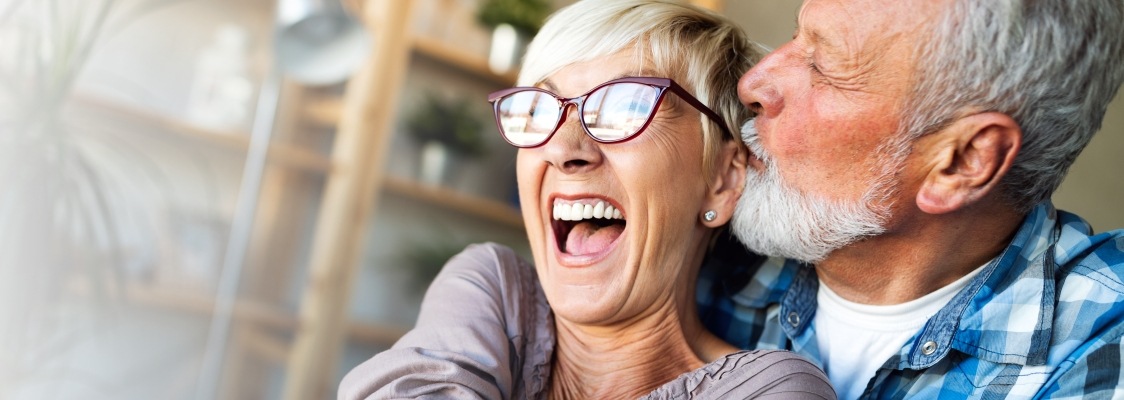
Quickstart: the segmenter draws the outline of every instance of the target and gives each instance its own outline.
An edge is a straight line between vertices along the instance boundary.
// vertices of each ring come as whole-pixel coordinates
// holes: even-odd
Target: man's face
[[[777,49],[744,75],[739,84],[739,99],[758,114],[745,138],[752,150],[750,177],[734,223],[740,238],[752,249],[765,254],[790,257],[813,262],[858,239],[883,232],[900,189],[908,144],[897,140],[902,102],[911,87],[913,50],[923,30],[924,16],[938,12],[932,1],[807,0],[799,13],[797,30],[792,41]]]

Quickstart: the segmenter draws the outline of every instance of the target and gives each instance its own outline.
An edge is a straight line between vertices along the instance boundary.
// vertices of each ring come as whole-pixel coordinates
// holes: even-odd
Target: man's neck
[[[815,265],[820,280],[843,298],[857,303],[879,305],[899,304],[919,298],[957,280],[996,257],[1009,243],[1025,216],[1002,206],[965,210],[959,215],[918,215],[915,219],[901,223],[879,236],[861,241],[834,252],[826,259]]]

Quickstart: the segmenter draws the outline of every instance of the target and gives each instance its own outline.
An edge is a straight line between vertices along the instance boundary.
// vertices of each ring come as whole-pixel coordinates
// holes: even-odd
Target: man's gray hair
[[[953,0],[953,4],[933,26],[933,40],[919,44],[914,91],[906,101],[903,129],[909,138],[916,138],[944,127],[959,117],[978,112],[994,111],[1009,115],[1020,125],[1023,135],[1022,147],[1010,171],[1000,184],[1001,192],[1012,205],[1024,211],[1049,198],[1062,181],[1069,167],[1101,125],[1105,111],[1124,79],[1124,2],[1117,0]]]

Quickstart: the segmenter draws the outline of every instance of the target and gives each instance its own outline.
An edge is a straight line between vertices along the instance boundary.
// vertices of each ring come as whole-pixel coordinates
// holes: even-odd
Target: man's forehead
[[[912,31],[921,27],[926,19],[936,13],[942,5],[947,4],[947,0],[805,0],[797,16],[797,29],[819,43],[831,46],[840,46],[844,35],[866,36],[872,33],[892,34],[903,31]]]

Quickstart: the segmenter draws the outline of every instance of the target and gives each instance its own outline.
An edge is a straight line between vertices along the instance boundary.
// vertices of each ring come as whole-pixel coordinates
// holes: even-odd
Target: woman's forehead
[[[651,57],[644,55],[630,47],[617,52],[571,63],[562,67],[539,81],[535,86],[547,89],[563,97],[571,97],[578,96],[607,81],[625,77],[645,76],[674,78],[661,71],[652,61]]]

